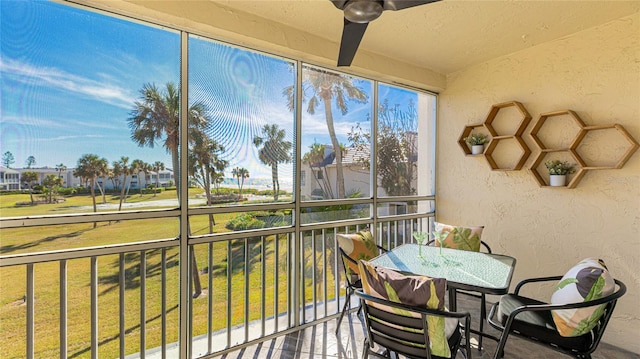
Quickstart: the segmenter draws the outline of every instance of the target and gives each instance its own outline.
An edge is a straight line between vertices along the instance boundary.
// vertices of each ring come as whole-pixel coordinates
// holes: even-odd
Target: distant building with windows
[[[0,190],[20,190],[20,172],[16,170],[0,166]]]
[[[83,183],[81,178],[74,175],[75,168],[64,169],[64,172],[52,167],[31,168],[9,169],[0,166],[0,190],[13,190],[28,189],[28,185],[20,180],[22,172],[34,172],[38,174],[38,179],[35,184],[41,185],[48,175],[54,175],[59,176],[62,180],[62,187],[87,187],[90,183]],[[137,174],[127,176],[127,185],[132,189],[146,188],[150,185],[157,185],[160,187],[169,187],[175,185],[173,170],[167,169],[158,172],[152,171],[145,174],[141,172]],[[105,189],[110,190],[121,188],[124,178],[123,174],[117,178],[111,177],[99,177],[96,182]]]
[[[330,190],[335,196],[338,192],[337,185],[335,181],[337,169],[336,168],[335,155],[332,145],[325,145],[324,159],[320,162],[311,164],[304,162],[301,166],[301,177],[300,182],[302,199],[311,200],[331,199],[330,195],[325,193],[325,189]],[[344,152],[342,161],[345,184],[346,196],[354,192],[359,191],[361,196],[366,197],[370,196],[370,170],[363,165],[363,160],[369,159],[370,155],[369,148],[362,150],[358,150],[352,147],[347,147]]]

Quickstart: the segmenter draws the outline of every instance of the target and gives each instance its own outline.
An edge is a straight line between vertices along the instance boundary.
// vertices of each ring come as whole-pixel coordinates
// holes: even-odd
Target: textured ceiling
[[[360,45],[361,49],[444,74],[448,74],[478,63],[572,34],[591,27],[640,11],[640,1],[580,1],[576,0],[560,1],[515,1],[511,0],[489,1],[476,0],[472,1],[446,0],[399,11],[386,11],[370,24]],[[342,12],[328,0],[211,0],[236,12],[244,12],[314,34],[335,43],[335,59],[337,56],[343,21]],[[358,63],[358,53],[353,63]]]

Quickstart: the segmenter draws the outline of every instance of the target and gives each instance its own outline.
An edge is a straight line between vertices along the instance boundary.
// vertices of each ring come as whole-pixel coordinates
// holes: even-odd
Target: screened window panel
[[[259,202],[289,202],[293,200],[294,147],[294,103],[295,67],[292,62],[198,37],[190,36],[189,41],[189,92],[190,115],[189,120],[189,174],[192,185],[201,189],[200,197],[206,199],[204,205],[214,205],[233,197],[235,204],[247,204]],[[202,201],[189,196],[190,205],[203,205]]]

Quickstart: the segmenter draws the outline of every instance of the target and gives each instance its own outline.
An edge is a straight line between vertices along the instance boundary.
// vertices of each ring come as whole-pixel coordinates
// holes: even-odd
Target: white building
[[[319,163],[315,163],[311,165],[308,163],[303,163],[301,169],[301,192],[302,198],[309,200],[330,199],[331,195],[327,193],[323,187],[325,187],[336,197],[338,192],[336,180],[337,174],[335,156],[332,145],[326,145],[324,159]],[[342,162],[345,185],[345,191],[347,196],[351,193],[359,191],[361,197],[370,197],[370,170],[365,168],[361,160],[370,158],[370,154],[368,149],[360,151],[351,147],[345,149]]]
[[[24,172],[34,172],[38,174],[37,184],[41,185],[43,181],[47,176],[52,174],[60,177],[63,182],[62,187],[77,187],[88,186],[88,183],[83,183],[81,179],[74,175],[75,168],[70,168],[63,171],[48,167],[36,168],[6,169],[1,167],[0,174],[0,190],[21,189],[20,175]],[[174,186],[175,182],[173,171],[167,169],[162,170],[157,173],[153,171],[145,173],[141,172],[137,174],[127,176],[127,184],[130,189],[134,189],[145,188],[149,185],[158,185],[162,187]],[[98,184],[108,190],[112,190],[116,188],[121,188],[125,176],[121,175],[117,178],[107,177],[100,177],[96,180]],[[22,188],[26,188],[26,184],[22,184]],[[8,184],[4,187],[2,184]]]
[[[20,172],[16,170],[0,166],[0,190],[20,190]]]

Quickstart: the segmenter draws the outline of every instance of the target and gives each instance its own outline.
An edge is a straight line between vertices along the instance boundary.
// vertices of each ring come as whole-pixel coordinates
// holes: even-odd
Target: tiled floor
[[[287,335],[220,356],[219,359],[267,359],[271,358],[278,359],[361,358],[364,338],[364,327],[355,312],[343,320],[339,333],[336,337],[335,330],[336,319],[332,319]],[[513,337],[509,339],[505,352],[505,358],[541,359],[570,358],[559,353],[527,341]],[[593,359],[640,359],[640,355],[627,352],[602,342],[593,355]],[[472,350],[472,357],[480,359],[493,358],[497,342],[485,339],[483,351]],[[472,313],[472,318],[478,318],[479,301],[472,299],[460,300],[459,309],[468,310]],[[487,331],[498,334],[487,323]],[[459,352],[456,358],[465,358]],[[475,343],[474,337],[471,343]]]

